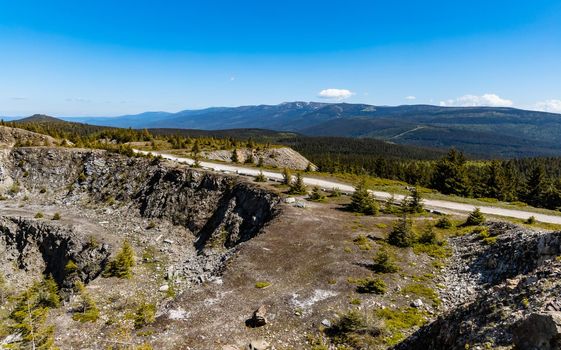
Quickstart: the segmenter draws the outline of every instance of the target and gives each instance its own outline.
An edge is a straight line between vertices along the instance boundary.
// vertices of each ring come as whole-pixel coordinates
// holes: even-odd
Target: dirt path
[[[535,217],[537,221],[555,224],[561,224],[561,216],[550,215],[521,210],[516,210],[490,206],[479,206],[482,213],[490,215],[526,219],[531,216]],[[465,212],[470,212],[474,210],[476,206],[469,204],[440,200],[424,199],[424,205],[428,208],[444,211]],[[200,162],[201,167],[207,169],[227,173],[233,173],[241,175],[254,176],[259,174],[261,170],[247,167],[208,162]],[[322,188],[331,189],[337,188],[343,192],[353,193],[354,187],[350,185],[327,180],[308,177],[304,177],[304,184],[311,186],[318,186]],[[193,164],[195,160],[188,158],[178,157],[158,152],[150,152],[134,150],[137,153],[146,154],[150,153],[161,156],[166,159],[187,164]],[[282,180],[282,174],[277,172],[267,171],[262,171],[265,176],[274,181],[278,181]],[[385,199],[389,198],[393,195],[387,192],[371,191],[374,196],[380,199]],[[404,197],[401,195],[394,195],[395,199],[399,201]]]

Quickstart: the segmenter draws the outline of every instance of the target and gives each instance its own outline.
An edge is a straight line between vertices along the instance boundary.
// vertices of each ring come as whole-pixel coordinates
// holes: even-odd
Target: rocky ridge
[[[256,236],[262,227],[276,214],[279,197],[274,194],[237,178],[182,167],[172,166],[157,159],[131,158],[96,150],[22,147],[6,150],[1,154],[0,171],[0,187],[5,198],[31,198],[33,202],[57,206],[90,209],[105,207],[104,213],[109,220],[126,221],[127,217],[157,220],[185,228],[193,237],[193,253],[183,256],[183,262],[170,267],[169,275],[177,277],[181,275],[189,282],[203,281],[220,272],[220,267],[232,253],[235,246]],[[2,218],[6,221],[18,222],[41,236],[54,224],[37,224],[32,221]],[[48,245],[48,241],[35,240],[32,234],[25,238],[37,246]],[[23,232],[23,229],[13,228],[4,233],[6,243],[12,241],[6,232]],[[56,279],[64,285],[64,275]],[[69,260],[73,250],[65,255]],[[60,267],[66,260],[55,264]],[[81,246],[75,240],[74,245]],[[65,237],[71,234],[60,235]]]
[[[450,239],[450,243],[456,252],[441,278],[441,283],[447,286],[440,293],[444,303],[448,310],[435,321],[425,326],[399,345],[394,349],[484,349],[488,348],[511,349],[517,346],[521,349],[559,349],[561,335],[560,328],[553,327],[547,332],[532,343],[523,345],[522,339],[527,339],[533,332],[528,333],[528,320],[534,318],[546,318],[550,320],[549,325],[555,325],[554,320],[558,320],[561,307],[558,298],[561,292],[561,261],[558,257],[561,253],[561,232],[548,232],[530,231],[515,225],[497,222],[487,225],[488,236],[497,238],[495,243],[486,243],[481,238],[480,232]],[[521,337],[520,332],[527,334]]]

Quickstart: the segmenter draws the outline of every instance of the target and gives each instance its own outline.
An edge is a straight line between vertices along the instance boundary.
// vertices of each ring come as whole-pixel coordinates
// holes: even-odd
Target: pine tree
[[[496,198],[500,200],[507,200],[508,197],[506,193],[507,181],[504,175],[504,171],[501,165],[500,161],[492,161],[488,167],[488,174],[487,181],[485,185],[485,196],[491,198]]]
[[[290,185],[290,189],[289,191],[291,194],[302,195],[307,193],[306,187],[304,183],[303,178],[301,173],[297,173],[296,176],[296,180]]]
[[[81,281],[76,281],[75,287],[78,293],[81,300],[80,306],[78,307],[77,312],[73,314],[72,318],[77,321],[84,322],[96,322],[99,317],[100,312],[95,302]]]
[[[402,205],[402,209],[408,212],[409,213],[420,213],[424,212],[424,208],[422,203],[422,199],[418,190],[417,187],[413,187],[409,189],[410,193],[410,197],[405,197],[403,202]]]
[[[261,157],[259,157],[257,165],[257,167],[261,167],[260,168],[264,166],[264,159],[261,155]]]
[[[395,223],[393,229],[389,234],[387,240],[389,244],[399,247],[407,247],[411,246],[414,242],[415,238],[414,234],[412,230],[411,224],[404,212],[402,217]]]
[[[467,170],[465,165],[466,161],[464,155],[454,149],[451,149],[446,157],[437,162],[432,180],[432,187],[444,194],[451,194],[463,196],[469,195],[469,182],[467,174]]]
[[[474,226],[481,225],[486,222],[484,221],[486,220],[483,214],[481,213],[480,208],[475,208],[473,212],[471,212],[463,226]]]
[[[155,322],[156,305],[142,302],[137,309],[135,313],[134,321],[135,328],[139,329],[148,324]]]
[[[191,152],[195,155],[199,154],[200,152],[200,148],[199,141],[200,140],[196,139],[195,140],[192,147]]]
[[[107,266],[103,274],[105,277],[132,278],[132,268],[135,263],[134,256],[134,252],[129,242],[125,240],[121,249],[115,257]]]
[[[260,173],[256,176],[254,181],[257,182],[265,182],[267,181],[267,177],[264,175],[262,171],[260,171]]]
[[[545,176],[545,170],[542,165],[538,165],[533,169],[531,174],[527,182],[527,187],[528,191],[525,199],[527,203],[537,207],[542,206],[545,198],[545,194],[547,190],[547,186]]]
[[[321,192],[319,187],[318,186],[314,186],[312,189],[312,191],[308,198],[309,200],[314,201],[321,201],[325,200],[325,195]]]
[[[285,167],[283,170],[282,174],[283,178],[283,182],[282,183],[286,185],[291,185],[292,181],[292,177],[291,173],[289,169]]]
[[[26,348],[47,350],[56,349],[54,345],[54,327],[46,324],[46,319],[50,308],[60,307],[60,298],[58,294],[58,288],[51,276],[40,282],[36,282],[29,288],[15,297],[15,306],[9,316],[13,323],[10,327],[13,333],[18,333],[22,336],[21,341],[12,344],[19,348]]]
[[[234,148],[232,152],[231,161],[234,163],[238,163],[239,161],[238,155],[238,151],[237,148]]]
[[[370,194],[366,186],[366,182],[363,178],[358,184],[355,188],[355,190],[351,198],[351,202],[348,209],[354,212],[372,215],[376,215],[379,209],[376,201]]]

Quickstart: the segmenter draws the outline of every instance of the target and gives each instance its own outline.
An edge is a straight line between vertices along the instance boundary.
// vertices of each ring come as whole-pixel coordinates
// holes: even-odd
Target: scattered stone
[[[296,198],[292,197],[289,197],[285,198],[285,203],[290,204],[294,203],[296,202]]]
[[[332,325],[331,321],[330,321],[327,319],[323,319],[321,322],[322,325],[328,328],[330,328]]]
[[[159,288],[160,293],[161,292],[165,292],[169,291],[169,287],[170,289],[169,285],[165,284],[163,285]]]
[[[410,303],[410,307],[411,306],[415,308],[419,308],[423,307],[424,304],[421,299],[417,299],[413,301]]]
[[[270,349],[270,344],[264,340],[261,339],[257,340],[251,340],[247,348],[249,350],[265,350]]]
[[[268,323],[266,318],[267,308],[265,305],[261,305],[257,310],[255,310],[252,316],[249,320],[246,321],[246,325],[253,328],[265,326]]]

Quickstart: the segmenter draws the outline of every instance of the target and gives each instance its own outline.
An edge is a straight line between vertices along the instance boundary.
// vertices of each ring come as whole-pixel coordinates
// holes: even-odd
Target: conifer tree
[[[366,182],[363,178],[358,184],[355,188],[355,190],[351,198],[351,202],[349,206],[349,209],[354,212],[372,215],[376,215],[379,209],[378,205],[374,198],[370,194],[366,186]]]
[[[466,161],[463,153],[459,152],[452,148],[448,153],[448,155],[437,162],[432,179],[432,187],[444,194],[451,194],[463,196],[469,195],[469,180],[467,174],[467,170],[465,165]]]
[[[283,170],[282,174],[283,178],[283,184],[287,185],[291,185],[292,181],[292,177],[291,173],[289,169],[285,167]]]
[[[395,224],[392,230],[389,234],[387,240],[389,244],[399,247],[408,247],[412,245],[415,240],[415,236],[412,230],[411,224],[407,217],[405,211],[402,216]]]
[[[232,152],[231,161],[234,163],[238,163],[239,161],[238,156],[238,152],[237,148],[234,148]]]
[[[463,226],[474,226],[481,225],[486,222],[484,221],[486,220],[483,214],[481,213],[480,208],[475,208],[473,212],[471,212]]]
[[[319,187],[318,186],[314,186],[312,189],[312,191],[308,199],[312,201],[321,201],[325,200],[325,195],[321,192]]]
[[[95,322],[99,317],[100,312],[95,302],[81,281],[76,281],[75,287],[78,293],[81,300],[80,306],[78,308],[76,313],[74,313],[73,318],[74,320],[82,322]]]
[[[50,308],[60,307],[60,298],[58,294],[58,288],[51,276],[40,282],[36,282],[32,286],[15,297],[15,306],[9,316],[13,323],[10,327],[12,332],[21,334],[21,341],[12,344],[19,348],[26,348],[47,350],[56,349],[54,345],[54,327],[50,325],[46,325],[46,319]]]
[[[306,187],[304,183],[303,178],[301,173],[297,173],[295,181],[290,185],[290,191],[288,191],[292,194],[302,195],[307,193]]]
[[[108,264],[106,269],[103,274],[105,277],[132,278],[132,268],[135,263],[134,256],[134,252],[129,242],[125,240],[121,249],[114,259]]]
[[[410,213],[420,213],[424,212],[424,208],[422,203],[422,199],[417,187],[413,187],[409,189],[410,192],[410,196],[404,198],[403,208],[402,209]]]

